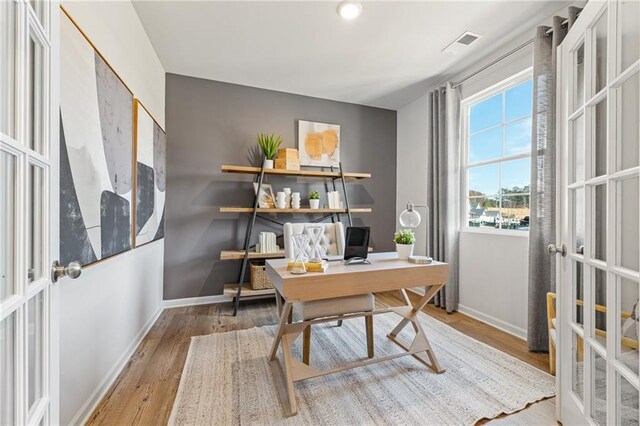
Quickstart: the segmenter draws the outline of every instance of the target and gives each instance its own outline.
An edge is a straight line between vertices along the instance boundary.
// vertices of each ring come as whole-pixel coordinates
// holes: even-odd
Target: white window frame
[[[530,67],[512,76],[507,78],[496,84],[461,101],[461,112],[462,128],[461,135],[462,139],[461,148],[462,161],[461,174],[461,204],[460,202],[461,232],[507,235],[525,237],[529,237],[529,232],[520,230],[482,227],[469,227],[468,222],[468,172],[469,166],[468,161],[469,139],[469,116],[471,107],[502,92],[506,91],[525,82],[533,78],[533,69]],[[474,163],[472,167],[494,164],[499,164],[508,161],[532,157],[530,152],[501,157],[489,160]],[[502,172],[499,176],[499,189],[501,189]],[[505,126],[504,116],[500,126]],[[522,119],[518,117],[515,121]],[[503,115],[504,113],[504,103],[503,105]],[[489,130],[489,128],[483,130]]]

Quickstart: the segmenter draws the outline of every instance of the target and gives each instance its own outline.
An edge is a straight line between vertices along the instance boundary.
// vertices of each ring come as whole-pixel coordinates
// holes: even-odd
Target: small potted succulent
[[[308,195],[311,210],[312,209],[318,209],[319,207],[320,199],[320,195],[318,191],[311,191]]]
[[[408,229],[403,229],[396,232],[394,236],[394,241],[396,244],[396,251],[398,254],[399,259],[407,260],[413,253],[415,240],[415,236],[413,231]]]
[[[281,137],[279,136],[276,137],[273,133],[270,135],[261,133],[257,135],[257,142],[261,149],[265,157],[264,168],[267,169],[272,169],[274,166],[274,161],[273,161],[277,154],[278,149],[282,141]]]

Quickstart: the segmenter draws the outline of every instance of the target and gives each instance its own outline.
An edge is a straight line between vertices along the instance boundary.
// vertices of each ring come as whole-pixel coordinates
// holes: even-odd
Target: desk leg
[[[293,305],[286,300],[283,306],[278,326],[275,337],[273,342],[269,360],[271,361],[275,360],[277,352],[278,347],[281,341],[283,335],[286,329],[286,325],[289,319],[289,315]]]
[[[293,381],[293,364],[291,351],[291,347],[293,339],[290,335],[286,334],[282,336],[282,343],[284,366],[286,388],[289,406],[289,411],[284,414],[287,416],[292,416],[297,414],[297,405]]]

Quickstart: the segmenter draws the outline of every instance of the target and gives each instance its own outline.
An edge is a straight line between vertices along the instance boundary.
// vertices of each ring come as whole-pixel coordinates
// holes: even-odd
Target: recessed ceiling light
[[[362,12],[362,7],[361,3],[353,1],[342,1],[338,6],[337,11],[340,16],[345,19],[349,20],[357,18]]]

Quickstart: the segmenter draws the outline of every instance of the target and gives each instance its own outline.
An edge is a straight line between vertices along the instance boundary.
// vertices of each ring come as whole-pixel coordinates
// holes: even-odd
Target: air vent
[[[457,54],[480,38],[482,35],[467,31],[461,35],[452,43],[443,49],[443,52],[451,54]]]

